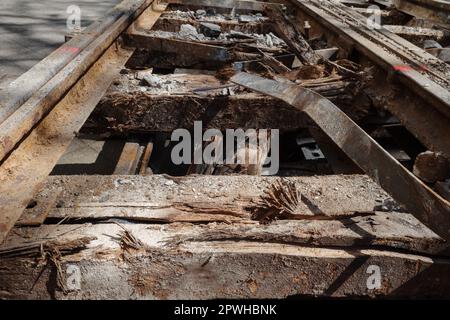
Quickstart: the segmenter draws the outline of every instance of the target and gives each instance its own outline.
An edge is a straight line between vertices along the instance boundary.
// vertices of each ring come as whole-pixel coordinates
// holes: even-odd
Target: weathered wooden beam
[[[191,129],[195,121],[202,121],[205,129],[214,128],[221,130],[232,128],[242,128],[279,129],[287,131],[294,130],[307,127],[307,119],[300,113],[291,110],[288,106],[273,99],[253,94],[240,94],[232,96],[201,96],[194,94],[172,95],[156,95],[143,92],[110,92],[103,99],[91,115],[83,130],[96,132],[111,131],[118,133],[156,132],[161,131],[170,132],[179,128]]]
[[[139,161],[143,151],[138,143],[129,143],[125,143],[125,144],[120,157],[117,163],[114,171],[114,175],[135,175]]]
[[[290,131],[299,129],[307,126],[307,118],[302,114],[294,110],[284,103],[270,97],[258,94],[242,92],[229,82],[223,83],[213,75],[197,74],[183,74],[153,75],[147,79],[151,84],[145,83],[145,80],[137,79],[130,73],[119,77],[94,111],[85,126],[84,130],[112,130],[118,133],[123,132],[141,132],[172,131],[178,128],[192,128],[194,121],[203,121],[204,128],[216,128],[222,130],[233,128],[242,128],[279,129],[283,131]],[[338,80],[322,83],[321,79],[302,81],[301,85],[309,88],[338,103],[343,96],[352,96],[352,82]]]
[[[127,34],[125,38],[128,45],[137,48],[148,49],[152,52],[173,54],[177,54],[178,65],[183,66],[195,65],[204,62],[210,62],[225,63],[231,61],[233,57],[232,53],[224,47],[206,44],[190,41],[167,38],[148,35],[144,32],[140,31],[134,31],[134,32]]]
[[[311,247],[295,243],[301,238],[302,230],[289,223],[279,222],[270,226],[252,225],[231,226],[220,224],[197,226],[189,224],[167,225],[163,226],[143,224],[48,225],[37,229],[17,229],[17,233],[26,232],[36,244],[34,251],[30,249],[30,239],[25,240],[17,235],[12,235],[0,250],[0,268],[1,298],[52,299],[155,299],[284,298],[300,296],[329,297],[394,297],[413,298],[428,297],[449,297],[450,265],[448,259],[437,258],[382,248],[321,246]],[[42,256],[42,252],[52,255],[52,248],[63,248],[59,257],[53,256],[54,265],[43,258],[36,264],[36,258]],[[326,226],[305,225],[307,237],[317,238],[317,230],[326,231]],[[370,224],[356,222],[351,238],[370,230]],[[342,239],[340,232],[346,228],[336,225],[332,232],[329,228],[327,234],[333,239]],[[125,232],[133,236],[135,243],[123,242]],[[374,267],[380,281],[370,282],[370,276],[374,274]],[[66,279],[74,280],[73,271],[77,269],[75,285]],[[47,241],[39,237],[43,234],[47,235]],[[233,236],[240,240],[225,240]],[[285,243],[288,237],[293,243]]]
[[[177,17],[176,13],[168,11],[167,14],[162,16],[155,25],[153,30],[158,30],[172,32],[176,32],[180,31],[181,25],[186,24],[190,24],[198,29],[201,23],[206,22],[212,23],[216,24],[220,26],[223,32],[239,31],[240,32],[251,33],[266,34],[272,31],[272,27],[270,23],[266,20],[261,21],[244,23],[240,23],[236,17],[234,20],[219,20],[215,17],[212,19],[208,19],[208,15],[200,20],[196,20],[189,18]]]
[[[322,129],[324,133],[336,143],[354,162],[392,195],[395,200],[402,204],[423,223],[427,225],[446,240],[450,240],[450,203],[435,192],[416,177],[389,154],[374,140],[330,101],[311,91],[300,87],[262,78],[258,76],[245,73],[240,73],[232,78],[231,81],[245,87],[280,99],[288,103],[295,108],[304,112]]]
[[[107,50],[59,102],[52,110],[9,156],[0,166],[0,243],[2,242],[32,198],[42,185],[58,160],[97,104],[121,69],[132,54],[133,50],[123,49],[118,45],[112,44]],[[149,7],[143,14],[154,11]],[[104,34],[108,37],[112,34]]]

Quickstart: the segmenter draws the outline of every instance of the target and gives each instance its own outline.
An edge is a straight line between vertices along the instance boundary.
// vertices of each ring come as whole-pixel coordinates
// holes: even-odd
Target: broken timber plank
[[[219,240],[226,235],[227,226],[210,224],[205,226],[185,225],[112,224],[44,226],[38,229],[29,230],[30,236],[37,242],[41,241],[39,235],[46,234],[48,239],[58,239],[58,244],[83,242],[83,246],[77,246],[76,250],[63,252],[58,262],[64,280],[69,266],[82,270],[79,288],[60,287],[48,279],[55,276],[53,268],[48,268],[46,261],[36,264],[36,257],[41,253],[18,255],[9,259],[7,251],[0,261],[1,298],[68,299],[167,299],[188,298],[196,299],[239,298],[284,298],[300,296],[339,297],[449,297],[450,268],[449,260],[385,249],[319,246],[313,247],[278,242],[274,239],[265,242],[256,239],[270,239],[270,229],[282,231],[285,227],[281,224],[268,227],[255,225],[241,228],[250,232],[249,237],[256,236],[254,241],[235,241]],[[375,265],[380,268],[381,288],[369,289],[367,285],[369,267]],[[20,248],[27,245],[19,235],[11,235],[2,249],[21,253]],[[122,243],[124,227],[137,240],[139,244],[132,248]],[[188,239],[194,234],[207,235],[203,240]],[[92,239],[90,243],[84,244],[85,239]],[[239,235],[245,237],[236,229]]]
[[[142,151],[138,143],[126,143],[123,149],[113,174],[116,175],[135,175]]]
[[[109,87],[117,73],[121,70],[132,54],[134,50],[124,49],[113,43],[108,49],[70,90],[66,95],[10,155],[0,166],[0,243],[2,242],[35,194],[43,184],[60,157]],[[152,12],[152,8],[148,8],[143,14]],[[154,16],[154,22],[158,16]],[[95,86],[96,90],[92,90]]]
[[[295,108],[306,113],[323,131],[329,137],[364,171],[387,191],[392,195],[394,199],[403,205],[422,222],[446,240],[450,240],[450,203],[437,194],[412,174],[388,153],[373,139],[341,111],[330,101],[311,91],[295,85],[290,85],[244,73],[239,73],[230,80],[235,83],[256,91],[284,100]]]
[[[420,18],[432,21],[446,25],[450,25],[450,5],[448,1],[436,0],[393,0],[394,5],[397,10],[404,12],[418,18]]]
[[[395,25],[383,25],[383,28],[412,42],[420,43],[424,40],[431,39],[439,41],[443,39],[445,35],[444,31],[427,28],[412,27]]]

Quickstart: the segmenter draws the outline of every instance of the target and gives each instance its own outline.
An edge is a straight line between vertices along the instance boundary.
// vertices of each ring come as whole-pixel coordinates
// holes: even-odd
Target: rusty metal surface
[[[116,23],[138,16],[152,0],[125,0],[114,8],[101,20],[92,24],[84,31],[82,36],[76,37],[63,45],[31,69],[2,90],[0,90],[0,124],[24,103],[62,69],[75,58],[79,59],[78,55],[90,44],[97,38],[110,28],[119,25]],[[87,67],[95,61],[85,62]],[[108,46],[113,42],[111,41]]]
[[[425,19],[440,23],[446,24],[450,24],[450,3],[446,1],[436,0],[393,0],[394,6],[399,10],[416,17]]]
[[[106,91],[117,74],[134,51],[121,49],[113,45],[107,51],[46,117],[5,161],[0,168],[0,242],[2,242],[36,192],[40,189],[56,163]],[[93,86],[97,90],[92,90]]]
[[[297,109],[306,113],[324,132],[330,138],[362,169],[391,195],[397,201],[403,205],[422,222],[446,240],[450,239],[450,203],[444,199],[423,183],[397,161],[355,123],[330,101],[311,91],[298,86],[281,83],[245,73],[239,73],[230,80],[235,83],[255,91],[278,98],[288,103]]]
[[[134,14],[141,12],[136,10],[133,14],[124,15],[96,39],[74,59],[67,65],[53,78],[33,95],[30,99],[0,125],[0,160],[4,158],[14,147],[33,127],[46,114],[50,111],[61,98],[78,80],[114,41],[131,23],[130,19],[134,19]],[[154,0],[148,0],[144,2],[147,5]],[[141,4],[142,11],[146,7]]]

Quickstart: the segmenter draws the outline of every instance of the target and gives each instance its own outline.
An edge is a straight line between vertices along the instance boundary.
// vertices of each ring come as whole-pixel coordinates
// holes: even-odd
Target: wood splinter
[[[316,207],[313,214],[305,214],[305,203],[302,202],[304,198],[298,190],[293,182],[282,180],[278,180],[269,186],[269,187],[260,198],[255,207],[251,208],[252,215],[252,219],[258,221],[262,224],[268,224],[273,221],[278,220],[294,220],[307,219],[312,217],[317,218],[326,218],[327,216]]]

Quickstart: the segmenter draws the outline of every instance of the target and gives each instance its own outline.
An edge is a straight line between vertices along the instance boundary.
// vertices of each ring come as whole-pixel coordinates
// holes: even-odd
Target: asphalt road
[[[104,14],[121,0],[0,0],[0,82],[7,81],[22,74],[64,42],[64,37],[67,32],[67,20],[70,16],[66,9],[72,5],[77,5],[81,10],[81,27],[85,27]]]

